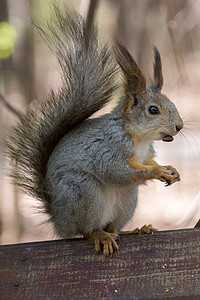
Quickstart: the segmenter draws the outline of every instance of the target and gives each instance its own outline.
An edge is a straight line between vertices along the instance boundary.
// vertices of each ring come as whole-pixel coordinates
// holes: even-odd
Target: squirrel
[[[154,159],[155,155],[153,145],[154,140],[172,141],[174,136],[183,128],[183,122],[175,106],[161,91],[163,84],[162,66],[161,59],[158,49],[154,47],[154,79],[148,88],[145,77],[126,47],[119,41],[115,41],[114,52],[107,44],[100,45],[96,26],[92,27],[88,38],[85,19],[76,12],[62,11],[56,6],[54,16],[48,25],[48,34],[41,28],[41,33],[44,37],[57,57],[61,67],[62,77],[62,83],[57,92],[53,90],[42,100],[32,102],[26,114],[12,130],[7,142],[10,160],[13,167],[11,176],[15,178],[15,182],[27,193],[40,200],[45,211],[49,216],[57,234],[63,238],[79,235],[93,241],[96,254],[102,251],[105,256],[111,255],[119,249],[116,239],[117,235],[133,216],[138,200],[138,186],[149,180],[156,179],[170,185],[180,180],[180,176],[176,169],[171,166],[161,166]],[[122,95],[116,107],[109,113],[97,118],[88,118],[110,101],[116,89],[116,76],[119,66],[124,78]]]

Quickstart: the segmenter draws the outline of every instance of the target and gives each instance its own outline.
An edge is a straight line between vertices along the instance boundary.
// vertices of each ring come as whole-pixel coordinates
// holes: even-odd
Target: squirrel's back
[[[62,83],[60,88],[56,92],[52,90],[46,98],[31,104],[26,115],[22,117],[19,123],[13,130],[7,143],[9,148],[9,155],[14,166],[17,164],[17,170],[15,167],[11,176],[15,178],[17,185],[30,194],[47,204],[48,200],[43,187],[48,159],[59,140],[74,126],[90,116],[106,104],[110,99],[112,93],[115,89],[114,76],[115,78],[115,65],[113,64],[109,50],[107,46],[99,46],[98,36],[96,28],[92,27],[88,36],[86,21],[80,15],[73,11],[68,11],[64,10],[63,12],[55,5],[52,19],[46,25],[47,32],[39,28],[40,33],[47,41],[50,48],[57,56],[62,72]]]

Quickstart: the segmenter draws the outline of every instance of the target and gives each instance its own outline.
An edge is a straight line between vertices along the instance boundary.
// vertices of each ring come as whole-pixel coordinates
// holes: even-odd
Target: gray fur
[[[46,182],[45,186],[51,200],[51,216],[59,235],[64,236],[79,234],[90,234],[95,230],[108,227],[113,230],[121,230],[125,224],[129,221],[133,214],[137,203],[137,189],[138,183],[131,180],[131,175],[135,170],[131,169],[126,159],[132,155],[133,151],[133,145],[123,127],[123,122],[118,115],[114,112],[97,119],[87,120],[63,137],[50,157],[47,168]]]

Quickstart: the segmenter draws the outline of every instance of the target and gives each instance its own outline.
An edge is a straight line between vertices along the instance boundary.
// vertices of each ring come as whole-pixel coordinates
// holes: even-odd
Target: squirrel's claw
[[[180,175],[176,169],[174,167],[170,166],[166,166],[163,168],[166,168],[169,172],[170,170],[172,178],[170,180],[166,180],[166,182],[165,186],[168,186],[178,181],[180,181]]]
[[[171,180],[166,180],[165,184],[165,188],[166,187],[171,185]]]
[[[85,237],[87,238],[94,241],[95,247],[95,253],[97,254],[101,252],[101,245],[103,245],[103,255],[106,256],[113,255],[114,251],[118,251],[119,249],[119,248],[115,240],[119,238],[119,237],[117,234],[113,233],[109,233],[102,230],[94,232],[90,235]]]
[[[174,167],[170,166],[159,166],[156,170],[155,174],[157,175],[154,177],[163,182],[165,182],[165,186],[169,186],[178,181],[180,181],[180,176],[176,169]],[[159,174],[156,174],[157,173]]]
[[[141,226],[140,232],[141,234],[145,233],[146,234],[154,234],[152,233],[159,230],[155,228],[150,224],[148,225],[145,224],[142,228]]]

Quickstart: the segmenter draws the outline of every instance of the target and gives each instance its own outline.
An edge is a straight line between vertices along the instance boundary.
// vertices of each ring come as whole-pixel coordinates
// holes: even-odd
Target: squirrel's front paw
[[[180,176],[176,169],[171,166],[157,166],[154,168],[153,175],[154,173],[154,178],[166,183],[166,186],[168,186],[178,181],[180,181]]]
[[[164,166],[164,168],[165,168],[169,171],[171,172],[172,178],[169,182],[167,179],[166,183],[166,186],[168,186],[178,181],[180,181],[180,175],[177,170],[173,167],[169,165],[170,166]]]

